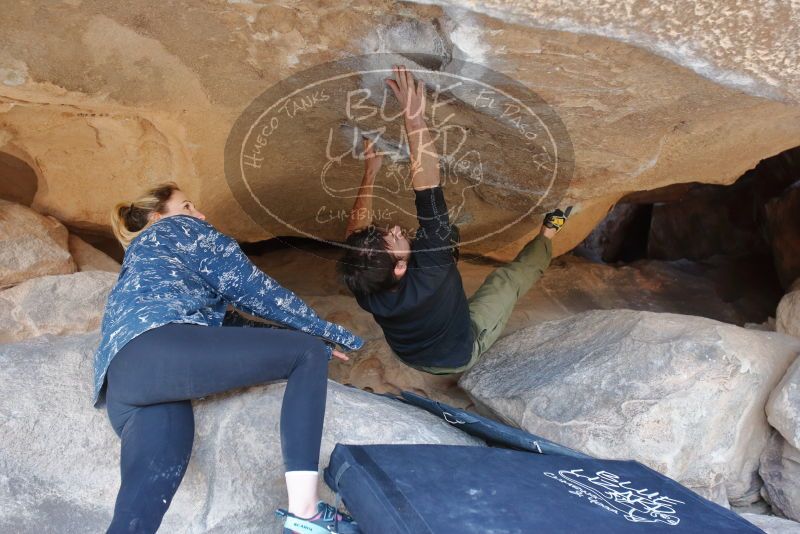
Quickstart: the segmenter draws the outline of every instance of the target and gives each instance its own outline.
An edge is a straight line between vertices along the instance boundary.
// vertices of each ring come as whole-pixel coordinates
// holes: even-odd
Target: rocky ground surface
[[[349,362],[331,362],[327,415],[322,451],[325,458],[336,442],[452,443],[482,445],[426,413],[369,393],[412,391],[459,406],[467,407],[598,456],[634,458],[671,476],[721,504],[752,513],[746,517],[770,532],[791,532],[797,523],[763,515],[771,511],[797,520],[797,402],[799,338],[772,331],[762,291],[757,285],[737,289],[731,282],[744,267],[737,261],[643,260],[627,266],[602,264],[572,256],[560,257],[516,307],[504,336],[472,372],[442,378],[410,370],[394,357],[370,315],[360,309],[335,276],[335,249],[295,245],[252,255],[254,262],[284,285],[296,291],[327,319],[349,325],[368,342]],[[37,217],[16,206],[10,212],[33,222],[32,235],[60,235],[59,239],[39,243],[45,258],[69,257],[72,263],[7,260],[3,267],[16,284],[0,292],[5,307],[0,355],[0,387],[7,393],[0,402],[4,475],[0,482],[0,531],[41,532],[42,520],[73,530],[90,525],[101,531],[108,520],[118,481],[119,442],[103,411],[90,407],[92,357],[97,345],[105,298],[115,280],[118,264],[89,245],[70,238],[53,218]],[[262,531],[272,509],[286,501],[280,467],[278,424],[282,382],[196,400],[197,430],[192,463],[163,525],[176,532],[224,532],[234,523],[238,532]],[[459,263],[467,293],[472,293],[495,265],[475,258]],[[0,248],[19,247],[18,241],[9,238]],[[237,442],[235,453],[226,443]]]

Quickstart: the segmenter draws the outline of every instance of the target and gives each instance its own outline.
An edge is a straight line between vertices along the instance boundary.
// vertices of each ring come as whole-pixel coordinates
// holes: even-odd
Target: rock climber
[[[371,139],[364,139],[365,173],[349,218],[346,234],[346,251],[337,263],[339,271],[361,307],[372,314],[396,356],[406,364],[418,370],[434,374],[449,374],[463,372],[471,368],[501,334],[519,297],[523,296],[550,264],[552,250],[552,237],[563,227],[572,207],[547,213],[537,236],[523,247],[514,260],[491,273],[472,297],[467,298],[457,266],[458,230],[450,221],[441,185],[438,156],[424,118],[426,99],[424,82],[416,79],[404,66],[393,66],[394,78],[385,80],[403,109],[403,117],[411,158],[411,178],[419,226],[413,239],[397,225],[384,229],[372,224],[371,209],[374,183],[383,159]]]

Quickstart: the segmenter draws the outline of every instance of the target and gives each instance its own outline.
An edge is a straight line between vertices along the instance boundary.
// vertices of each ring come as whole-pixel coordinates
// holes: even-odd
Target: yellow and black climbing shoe
[[[545,214],[543,225],[549,228],[554,229],[558,232],[561,229],[568,218],[572,210],[572,206],[569,206],[563,211],[559,208]]]

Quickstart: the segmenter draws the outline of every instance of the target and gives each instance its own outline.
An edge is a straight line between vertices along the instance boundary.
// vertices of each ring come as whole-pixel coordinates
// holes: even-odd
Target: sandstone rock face
[[[101,271],[90,271],[63,275],[42,276],[28,280],[12,288],[0,292],[0,343],[7,343],[41,335],[46,333],[59,335],[86,332],[100,327],[108,294],[117,280],[117,274]]]
[[[52,274],[66,274],[75,272],[76,266],[69,252],[68,245],[68,230],[52,216],[44,216],[27,207],[0,199],[0,288],[6,288],[35,277]]]
[[[792,53],[791,45],[784,41],[783,37],[798,38],[798,29],[790,25],[798,19],[797,7],[788,5],[775,6],[769,2],[759,1],[747,4],[749,11],[739,10],[734,15],[718,8],[722,6],[713,2],[706,3],[694,10],[684,10],[665,6],[656,2],[647,2],[633,6],[627,3],[579,1],[566,4],[553,0],[546,0],[533,5],[502,0],[479,1],[473,0],[434,0],[438,4],[473,9],[496,16],[504,20],[513,19],[535,26],[579,31],[583,33],[608,36],[646,48],[712,77],[724,71],[737,74],[724,82],[741,88],[746,91],[791,95],[796,100],[800,99],[797,71],[786,68],[786,60]],[[763,39],[769,43],[769,52],[758,56],[740,55],[742,49],[746,49]],[[779,29],[774,33],[766,29],[765,24],[774,24]],[[695,62],[695,53],[708,59]],[[683,47],[691,42],[692,52]]]
[[[69,250],[77,266],[77,271],[90,271],[95,270],[112,272],[118,274],[120,269],[121,265],[112,258],[91,245],[79,237],[73,234],[69,234]]]
[[[759,473],[764,482],[763,494],[776,512],[796,521],[800,521],[800,451],[785,440],[779,432],[773,432],[761,456],[761,461]]]
[[[786,335],[747,330],[708,319],[670,314],[619,310],[586,312],[570,318],[548,322],[516,332],[497,343],[472,370],[462,377],[459,384],[480,404],[506,420],[525,429],[599,457],[636,459],[717,501],[741,505],[757,501],[760,484],[757,477],[759,457],[770,433],[764,410],[768,395],[800,351],[800,342]]]
[[[798,337],[800,337],[800,289],[788,293],[781,299],[776,312],[776,327],[777,331]]]
[[[365,3],[261,5],[249,2],[201,2],[176,18],[173,7],[151,0],[135,6],[102,0],[37,6],[17,3],[0,24],[5,46],[0,57],[0,151],[28,164],[38,183],[33,206],[70,223],[107,230],[107,212],[116,200],[130,199],[146,186],[165,179],[176,179],[212,223],[243,241],[302,233],[276,221],[259,226],[240,208],[225,178],[223,151],[228,133],[242,111],[270,86],[313,65],[366,53],[389,53],[413,67],[415,54],[428,54],[438,60],[424,66],[444,72],[458,60],[472,61],[503,73],[536,92],[561,117],[573,144],[575,172],[565,200],[578,205],[574,219],[556,241],[556,255],[577,245],[623,194],[681,182],[730,183],[760,160],[800,144],[800,110],[790,47],[797,39],[797,6],[756,4],[745,10],[728,10],[724,0],[713,0],[697,10],[583,3],[570,8],[548,1],[535,12],[519,2],[460,3],[468,8],[377,2]],[[336,131],[346,112],[337,108],[325,116],[337,124],[307,124],[295,144],[271,165],[275,191],[293,201],[288,205],[322,239],[341,240],[346,221],[337,215],[350,207],[350,199],[332,198],[320,187],[318,170],[325,165],[324,151],[302,142],[319,127]],[[484,188],[472,196],[462,216],[464,240],[517,219],[520,209],[503,200],[510,190],[520,197],[537,197],[520,160],[510,157],[505,137],[480,144]],[[489,116],[470,101],[455,103],[464,125],[484,124]],[[349,157],[336,179],[346,186],[357,186],[361,163]],[[496,257],[509,258],[536,229],[529,233]],[[466,246],[466,252],[486,252],[495,245],[486,241]],[[321,207],[334,216],[324,224],[314,219]],[[500,13],[515,14],[514,22]]]
[[[46,334],[23,342],[0,346],[0,423],[3,444],[0,455],[0,531],[27,534],[49,531],[56,524],[59,532],[102,532],[109,525],[119,481],[119,441],[108,421],[105,410],[91,408],[91,374],[93,353],[99,341],[99,331],[60,337]],[[271,512],[286,505],[279,433],[279,418],[284,382],[214,396],[195,403],[196,430],[192,461],[162,525],[162,532],[224,532],[259,533],[281,531]],[[474,445],[483,444],[426,412],[331,382],[329,386],[320,467],[324,467],[335,443],[432,443]],[[321,495],[333,502],[331,493],[325,489]]]
[[[766,408],[769,423],[780,432],[783,436],[793,447],[800,449],[800,357],[790,367],[770,395]]]
[[[749,513],[742,513],[742,517],[762,529],[768,534],[800,534],[800,523],[786,519],[774,516]]]

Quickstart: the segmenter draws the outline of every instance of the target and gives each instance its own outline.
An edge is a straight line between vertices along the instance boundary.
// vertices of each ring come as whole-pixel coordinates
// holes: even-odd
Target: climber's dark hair
[[[366,228],[353,232],[346,240],[347,249],[338,262],[337,268],[347,286],[353,294],[363,296],[391,289],[396,285],[398,281],[393,273],[397,261],[387,249],[385,238],[388,232],[383,229],[371,225]]]

